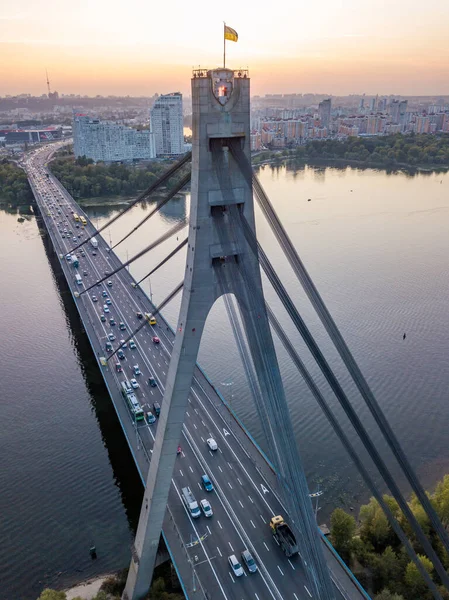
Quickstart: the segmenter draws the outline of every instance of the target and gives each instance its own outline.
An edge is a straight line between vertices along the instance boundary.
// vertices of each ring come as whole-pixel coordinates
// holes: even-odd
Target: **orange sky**
[[[189,94],[191,66],[216,66],[222,62],[222,17],[239,32],[239,43],[228,42],[228,67],[249,67],[253,93],[319,92],[333,94],[368,93],[414,95],[449,95],[449,46],[448,42],[449,4],[446,0],[428,0],[424,6],[419,0],[388,2],[381,0],[366,5],[358,0],[325,0],[305,6],[293,0],[286,0],[276,8],[265,9],[262,3],[243,3],[239,0],[226,0],[226,15],[221,14],[220,5],[200,0],[194,0],[189,6],[185,1],[173,0],[158,7],[146,0],[129,0],[125,3],[114,0],[79,0],[75,3],[67,0],[22,0],[20,5],[9,3],[0,10],[0,95],[28,92],[38,94],[45,92],[45,67],[49,71],[52,87],[62,93],[147,95],[177,90]]]

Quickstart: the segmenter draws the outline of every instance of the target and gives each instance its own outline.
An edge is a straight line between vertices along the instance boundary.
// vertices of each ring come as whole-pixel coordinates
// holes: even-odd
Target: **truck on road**
[[[75,268],[79,267],[79,261],[76,255],[74,254],[71,256],[72,264]]]
[[[92,237],[90,240],[90,243],[94,249],[98,248],[98,242],[95,237]]]
[[[299,551],[295,536],[289,526],[284,520],[282,516],[278,515],[273,517],[270,522],[270,526],[272,531],[273,536],[280,546],[286,556],[290,557],[298,553]]]

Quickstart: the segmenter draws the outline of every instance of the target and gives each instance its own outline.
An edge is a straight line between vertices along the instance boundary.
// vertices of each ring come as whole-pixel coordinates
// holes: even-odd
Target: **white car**
[[[106,305],[103,306],[104,313],[109,313],[110,311],[108,306]]]
[[[210,517],[214,514],[213,513],[212,509],[209,503],[206,499],[202,499],[200,502],[200,505],[203,512],[206,517]]]
[[[208,438],[207,440],[207,444],[210,450],[215,451],[218,449],[218,446],[216,441],[212,438]]]
[[[232,555],[228,557],[228,561],[232,570],[234,575],[238,577],[243,575],[244,573],[243,569],[241,565],[238,561],[235,555]]]
[[[132,388],[135,389],[139,388],[140,386],[136,379],[134,378],[133,377],[130,381]]]

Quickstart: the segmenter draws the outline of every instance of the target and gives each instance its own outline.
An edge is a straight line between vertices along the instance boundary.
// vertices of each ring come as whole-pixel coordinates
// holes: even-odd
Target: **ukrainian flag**
[[[237,32],[233,29],[225,25],[224,28],[224,39],[227,40],[235,42],[239,41],[238,40],[238,36]]]

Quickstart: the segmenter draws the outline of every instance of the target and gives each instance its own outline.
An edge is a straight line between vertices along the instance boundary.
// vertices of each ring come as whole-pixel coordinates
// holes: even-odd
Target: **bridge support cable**
[[[261,394],[256,375],[243,332],[240,322],[239,322],[234,300],[229,294],[224,294],[223,298],[228,316],[240,356],[242,361],[246,376],[255,405],[261,402]]]
[[[231,230],[232,222],[227,211],[228,204],[239,211],[235,200],[226,162],[228,158],[219,140],[211,140],[212,155],[225,205],[213,212],[214,226],[223,250],[229,248],[232,254],[224,257],[224,262],[214,261],[215,275],[223,294],[233,289],[238,300],[242,320],[255,369],[260,383],[261,399],[256,405],[267,440],[272,460],[288,506],[293,529],[296,533],[306,567],[306,573],[312,595],[321,600],[335,600],[335,592],[326,563],[306,480],[293,430],[270,327],[268,321],[262,292],[253,293],[258,288],[259,265],[253,261],[238,260],[248,252],[244,236],[238,228]]]
[[[375,397],[324,302],[277,215],[257,177],[253,174],[251,165],[237,144],[230,144],[231,152],[248,181],[252,181],[256,198],[260,207],[290,264],[333,343],[389,446],[398,463],[401,467],[409,483],[416,495],[445,549],[449,554],[449,535],[443,526],[431,502],[416,475],[389,423]]]
[[[259,325],[259,320],[265,308],[262,294],[254,294],[254,286],[244,267],[233,257],[228,258],[224,263],[215,267],[217,277],[224,289],[228,288],[231,280],[243,312],[242,319],[262,391],[262,406],[259,410],[270,424],[272,435],[271,445],[275,450],[275,454],[272,458],[289,512],[292,523],[306,568],[306,574],[312,595],[321,600],[336,599],[329,571],[324,557],[323,550],[309,494],[309,490],[299,457],[288,408],[279,378],[273,368],[274,346],[271,350],[268,345],[273,344],[272,337],[266,335]]]
[[[188,152],[176,163],[161,175],[157,181],[152,184],[145,190],[134,200],[122,210],[113,217],[99,229],[95,229],[94,233],[89,236],[70,251],[71,254],[90,241],[91,238],[99,234],[121,217],[138,203],[152,194],[156,189],[162,185],[176,172],[184,166],[187,162],[191,160],[191,152]]]
[[[387,485],[413,530],[417,539],[432,562],[445,587],[449,588],[449,577],[438,556],[422,529],[400,490],[394,478],[380,455],[362,422],[355,411],[327,361],[319,348],[307,326],[300,315],[297,309],[251,229],[246,221],[235,208],[231,207],[231,212],[233,220],[242,227],[250,248],[258,254],[260,263],[266,275],[299,333],[300,333],[306,345],[319,367],[364,446]]]
[[[155,309],[152,315],[154,316],[158,315],[163,308],[180,292],[183,286],[183,282],[181,282]],[[124,341],[125,345],[144,327],[149,323],[145,318],[144,320]],[[109,354],[106,358],[108,361],[115,356],[118,351],[123,345],[123,342],[116,350]]]
[[[270,323],[282,344],[329,422],[364,480],[368,488],[381,507],[393,530],[404,546],[409,556],[420,572],[435,600],[443,600],[434,582],[420,560],[411,543],[380,492],[371,476],[361,460],[357,452],[351,443],[312,377],[270,307],[267,304],[267,310]]]
[[[168,193],[167,196],[157,203],[155,207],[130,231],[116,243],[111,247],[111,250],[115,248],[129,237],[143,225],[147,221],[163,207],[190,182],[191,176],[189,172],[175,187],[175,188]]]
[[[177,233],[186,226],[186,221],[181,221],[172,228],[166,232],[155,241],[150,244],[145,248],[124,263],[119,267],[93,284],[87,288],[79,292],[79,296],[89,291],[100,283],[111,278],[111,277],[136,260],[168,239]]]
[[[138,285],[147,278],[151,276],[154,273],[162,266],[167,262],[183,247],[187,244],[189,238],[185,238],[182,242],[159,263],[146,275],[139,280],[140,281],[137,281],[136,285]]]

